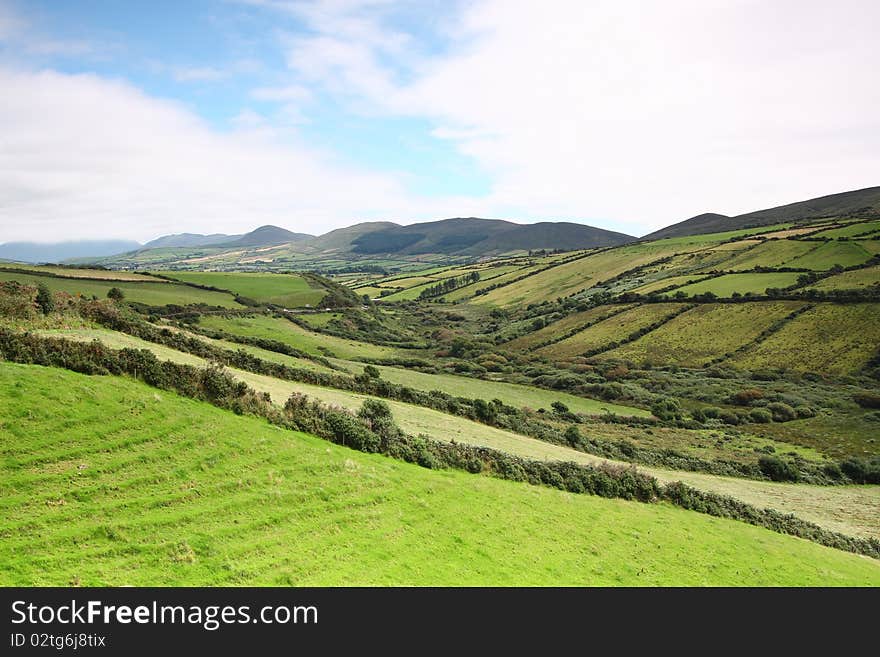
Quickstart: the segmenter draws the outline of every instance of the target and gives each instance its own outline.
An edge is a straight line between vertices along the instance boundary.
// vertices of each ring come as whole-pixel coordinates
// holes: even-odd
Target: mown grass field
[[[812,242],[782,239],[784,240],[768,240],[748,250],[738,253],[718,267],[724,270],[748,270],[757,266],[768,267],[779,267],[795,258],[800,257],[819,246],[817,242]]]
[[[52,292],[59,291],[91,297],[106,298],[108,291],[115,286],[122,290],[127,301],[137,302],[152,306],[163,306],[171,304],[184,305],[202,303],[208,305],[229,308],[242,308],[230,294],[204,290],[169,282],[162,282],[151,278],[150,282],[118,281],[104,281],[85,277],[77,279],[52,277],[26,272],[0,272],[0,281],[15,281],[35,285],[43,282]]]
[[[710,292],[719,297],[728,298],[735,292],[742,294],[750,293],[757,294],[763,294],[767,288],[784,288],[792,285],[797,282],[799,274],[795,272],[780,272],[776,273],[756,273],[728,274],[678,288],[669,294],[683,293],[689,296],[704,294]]]
[[[300,276],[289,274],[214,272],[186,271],[164,271],[160,274],[173,279],[231,291],[237,295],[263,303],[273,304],[291,308],[317,305],[326,294],[326,290],[312,287],[307,280]]]
[[[770,368],[813,372],[825,375],[840,375],[858,372],[880,350],[880,303],[862,303],[845,305],[833,304],[820,304],[789,322],[781,329],[759,344],[737,355],[729,361],[733,365],[753,370]]]
[[[220,330],[235,335],[272,339],[314,355],[329,355],[349,360],[363,358],[392,358],[399,354],[400,350],[313,332],[303,328],[283,318],[263,316],[236,317],[231,318],[212,316],[203,316],[200,325],[208,329]]]
[[[804,305],[800,302],[753,302],[736,304],[702,304],[674,318],[667,323],[633,342],[602,354],[602,358],[613,358],[631,361],[641,364],[673,364],[690,367],[699,367],[719,356],[731,352],[755,340],[762,331]]]
[[[862,289],[880,286],[880,266],[874,266],[861,269],[853,270],[834,275],[820,280],[814,285],[808,287],[807,289],[827,290]]]
[[[760,507],[770,507],[786,513],[792,513],[830,529],[853,535],[880,537],[880,524],[876,512],[880,499],[880,486],[821,487],[796,484],[784,484],[720,477],[693,472],[665,470],[640,466],[639,468],[663,481],[682,481],[706,491],[728,494]],[[405,431],[413,435],[424,435],[436,440],[457,442],[489,447],[529,459],[565,461],[593,464],[610,461],[592,455],[419,406],[388,400],[396,422]],[[281,380],[231,368],[231,373],[257,391],[269,393],[274,403],[282,405],[291,394],[298,393],[337,407],[357,411],[369,396],[351,392]],[[150,350],[162,359],[203,367],[208,363],[202,359],[116,332],[98,330],[90,332],[70,331],[44,331],[45,335],[62,335],[71,339],[90,340],[96,338],[114,348],[126,347]],[[610,439],[621,438],[621,426],[602,423],[584,428],[588,433]]]
[[[846,267],[863,264],[873,255],[867,250],[860,241],[834,241],[821,244],[818,248],[798,258],[792,259],[784,264],[788,267],[804,268],[823,271],[830,269],[837,264]]]
[[[629,335],[669,316],[681,308],[681,304],[665,303],[654,303],[640,305],[604,320],[566,339],[537,350],[537,354],[553,359],[563,359],[581,355],[589,351],[606,347],[625,338]]]
[[[852,237],[859,235],[880,231],[880,221],[854,223],[843,227],[829,229],[816,234],[817,237],[825,237],[835,239],[839,237]]]
[[[8,410],[0,425],[3,447],[0,582],[4,585],[198,585],[366,585],[566,585],[879,585],[880,563],[747,525],[670,507],[583,496],[457,472],[428,470],[337,446],[122,379],[91,377],[39,367],[1,364],[0,397]]]

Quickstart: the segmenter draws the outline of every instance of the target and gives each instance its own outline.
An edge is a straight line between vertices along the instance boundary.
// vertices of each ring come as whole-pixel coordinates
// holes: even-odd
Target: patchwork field
[[[880,286],[880,266],[874,266],[856,270],[848,271],[825,278],[819,281],[814,285],[808,287],[807,289],[827,290],[840,290],[865,289]]]
[[[230,294],[199,289],[168,282],[162,282],[150,278],[150,282],[118,281],[104,281],[93,278],[60,278],[24,272],[16,272],[0,271],[0,281],[15,281],[35,285],[43,283],[52,291],[60,291],[75,295],[82,295],[88,297],[95,296],[102,299],[107,297],[107,293],[111,288],[116,287],[122,290],[126,300],[152,306],[199,304],[229,308],[243,308]]]
[[[880,567],[877,562],[743,524],[664,506],[590,497],[455,472],[437,472],[342,448],[303,434],[283,430],[122,379],[90,377],[50,369],[1,364],[0,395],[10,412],[0,426],[4,448],[0,563],[0,584],[166,585],[223,584],[318,585],[561,584],[879,585]]]
[[[696,250],[698,246],[685,246],[668,244],[664,241],[625,246],[587,256],[546,270],[522,280],[491,291],[486,294],[474,298],[473,303],[485,304],[505,307],[556,299],[583,290],[598,282],[610,279],[628,270],[684,250]]]
[[[730,360],[730,364],[751,369],[778,368],[799,371],[808,371],[828,375],[839,375],[857,372],[880,350],[880,324],[877,320],[880,312],[880,304],[872,303],[845,305],[821,304],[797,317],[757,346],[737,355]]]
[[[204,316],[201,321],[201,326],[210,329],[224,331],[230,334],[276,340],[313,355],[330,355],[341,358],[354,360],[362,358],[374,359],[391,358],[399,354],[400,350],[313,332],[303,328],[283,318],[260,316],[237,317],[231,318],[212,316]]]
[[[540,329],[508,342],[505,346],[510,349],[521,350],[528,350],[551,341],[558,341],[571,331],[577,330],[585,326],[602,320],[612,315],[626,310],[633,307],[632,305],[616,305],[614,306],[602,306],[567,316]]]
[[[766,302],[762,303],[721,304],[702,304],[674,318],[662,326],[633,342],[602,354],[601,357],[633,361],[638,363],[671,364],[692,367],[700,367],[722,354],[729,353],[753,341],[764,330],[805,304],[798,302]]]
[[[719,266],[720,269],[733,271],[740,270],[750,270],[757,266],[766,267],[778,267],[817,248],[820,243],[812,242],[781,239],[783,240],[769,240],[736,255]]]
[[[862,242],[858,241],[834,241],[823,243],[816,249],[798,258],[793,259],[784,264],[788,267],[813,269],[822,271],[830,269],[837,264],[846,267],[863,264],[870,259],[872,253],[866,250]]]
[[[792,513],[832,530],[858,536],[880,536],[880,528],[875,511],[880,501],[880,487],[821,487],[735,479],[684,471],[675,471],[640,466],[639,468],[664,482],[681,481],[703,490],[731,495],[760,507],[770,507],[786,513]],[[403,430],[413,435],[424,435],[436,440],[485,446],[529,459],[556,461],[571,461],[587,464],[614,462],[585,453],[419,406],[395,401],[387,401],[396,421]],[[282,404],[293,393],[303,394],[333,406],[356,411],[370,396],[283,380],[230,368],[230,373],[256,390],[268,393],[276,404]],[[126,347],[148,349],[162,359],[197,366],[207,366],[207,361],[116,332],[47,332],[47,336],[53,334],[83,340],[97,339],[114,348]],[[589,430],[592,434],[603,435],[598,425],[592,425]],[[619,427],[610,427],[609,437],[618,437]]]
[[[551,359],[563,359],[581,355],[589,351],[606,347],[625,338],[629,335],[668,317],[682,308],[682,304],[662,303],[641,305],[611,317],[592,326],[566,339],[538,350],[536,353]]]
[[[794,284],[800,274],[793,272],[780,272],[778,273],[755,273],[729,274],[717,277],[676,289],[671,294],[683,293],[689,296],[704,294],[710,292],[719,297],[728,298],[735,292],[745,295],[746,293],[763,294],[767,288],[785,288]]]
[[[184,271],[165,271],[160,274],[173,279],[231,291],[237,295],[260,302],[287,307],[313,306],[319,303],[326,294],[326,290],[311,286],[307,280],[300,276],[288,274]]]

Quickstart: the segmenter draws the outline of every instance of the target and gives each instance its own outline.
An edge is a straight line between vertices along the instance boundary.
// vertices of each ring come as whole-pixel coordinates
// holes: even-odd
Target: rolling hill
[[[800,223],[824,217],[834,217],[870,211],[880,212],[880,186],[834,194],[731,217],[721,214],[705,213],[667,227],[644,236],[641,240],[649,240],[693,235],[765,226],[788,222]]]
[[[356,254],[392,253],[410,255],[433,253],[483,255],[508,251],[536,249],[575,249],[617,245],[635,240],[632,236],[579,224],[547,222],[523,225],[501,220],[474,218],[453,218],[438,221],[419,223],[406,226],[387,227],[381,230],[363,233],[352,241],[350,251]]]

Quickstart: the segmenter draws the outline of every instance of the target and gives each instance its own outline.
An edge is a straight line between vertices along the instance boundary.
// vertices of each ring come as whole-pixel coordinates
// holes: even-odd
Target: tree
[[[567,443],[572,447],[576,447],[580,445],[582,441],[582,437],[580,433],[579,428],[575,425],[569,425],[564,433],[564,437]]]
[[[114,301],[122,301],[125,297],[124,293],[120,288],[116,287],[112,287],[107,293],[107,298],[108,298]]]
[[[38,290],[36,298],[36,302],[43,314],[48,314],[53,311],[55,307],[53,298],[51,292],[44,282],[38,285]]]
[[[364,367],[363,374],[367,377],[371,379],[380,379],[380,371],[375,366],[371,365],[367,365]]]

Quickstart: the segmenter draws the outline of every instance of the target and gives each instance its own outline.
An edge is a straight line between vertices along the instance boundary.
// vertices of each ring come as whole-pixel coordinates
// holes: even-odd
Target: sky
[[[241,233],[267,223],[314,235],[362,221],[385,220],[405,223],[474,215],[516,221],[574,221],[639,236],[706,211],[732,215],[880,183],[880,38],[880,3],[875,0],[413,0],[0,0],[0,241],[125,238],[145,241],[167,233]]]

